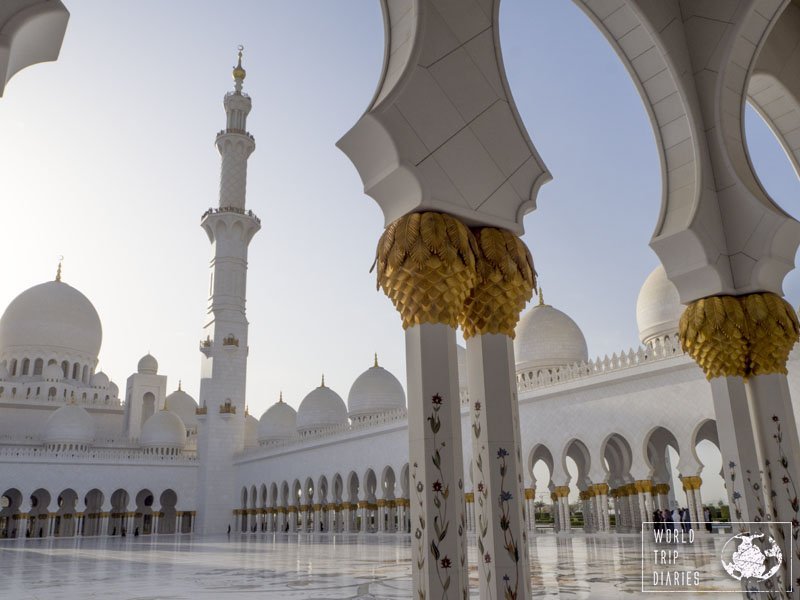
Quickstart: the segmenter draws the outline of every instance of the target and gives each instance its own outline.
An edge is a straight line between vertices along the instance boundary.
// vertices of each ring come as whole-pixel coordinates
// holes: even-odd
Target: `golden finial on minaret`
[[[378,360],[378,356],[376,352],[374,355],[374,367],[378,367],[379,365]]]
[[[325,387],[325,377],[323,372],[321,379],[321,386],[319,387]]]
[[[283,402],[282,397],[282,389],[279,393],[279,403],[282,403]]]
[[[539,286],[538,295],[538,306],[542,306],[544,305],[543,292],[542,288],[543,287]]]
[[[233,69],[233,76],[234,80],[238,80],[243,81],[246,76],[246,70],[242,66],[242,59],[244,46],[239,44],[238,49],[238,61],[237,65]]]
[[[245,417],[249,416],[249,407],[250,406],[246,405],[245,410]]]
[[[63,256],[60,256],[59,259],[55,281],[60,282],[61,280]]]
[[[178,391],[182,391],[182,382],[180,379],[179,382]]]

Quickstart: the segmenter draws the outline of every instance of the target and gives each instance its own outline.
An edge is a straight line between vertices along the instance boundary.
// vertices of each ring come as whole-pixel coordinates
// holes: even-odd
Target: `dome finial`
[[[178,391],[182,391],[182,382],[183,381],[179,380]]]
[[[237,64],[233,69],[233,78],[235,82],[235,87],[237,92],[241,92],[242,83],[246,76],[246,70],[242,66],[242,59],[244,47],[243,45],[238,45],[238,60]]]
[[[378,356],[376,352],[374,355],[374,367],[378,367],[379,365],[378,360]]]
[[[540,284],[538,291],[538,306],[543,306],[545,305],[543,297],[543,291],[541,286]]]
[[[282,395],[282,389],[279,393],[279,403],[282,403],[283,402]]]
[[[321,379],[321,386],[319,387],[325,387],[325,377],[323,372]]]
[[[61,280],[63,256],[59,256],[59,260],[57,268],[56,276],[55,277],[55,281],[60,282]]]

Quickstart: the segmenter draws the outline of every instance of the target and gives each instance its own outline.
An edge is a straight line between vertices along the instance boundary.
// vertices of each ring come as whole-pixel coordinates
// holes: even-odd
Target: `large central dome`
[[[86,296],[66,283],[59,281],[50,281],[32,287],[18,295],[8,306],[0,321],[0,354],[13,353],[16,347],[42,347],[55,352],[72,351],[96,362],[102,339],[102,326],[97,312]]]

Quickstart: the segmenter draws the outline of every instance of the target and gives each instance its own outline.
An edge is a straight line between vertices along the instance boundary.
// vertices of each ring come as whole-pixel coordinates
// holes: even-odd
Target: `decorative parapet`
[[[224,338],[223,339],[223,346],[232,346],[239,347],[239,339],[234,336],[233,334],[230,334]]]
[[[553,370],[545,369],[517,372],[518,391],[522,392],[534,389],[556,385],[568,382],[628,369],[685,355],[676,334],[673,338],[657,339],[648,347],[641,346],[634,350],[625,351],[586,362],[577,363]]]
[[[228,414],[232,415],[236,414],[236,407],[232,404],[230,400],[226,400],[225,404],[220,405],[219,410],[220,414]]]
[[[234,213],[246,216],[252,218],[260,225],[261,221],[250,209],[246,210],[235,206],[223,206],[225,207],[214,208],[210,208],[202,214],[201,221],[210,215],[222,213]]]
[[[195,411],[196,415],[207,415],[207,409],[206,405],[201,407],[197,407]]]
[[[337,435],[366,430],[381,426],[394,424],[405,421],[407,417],[406,408],[391,411],[366,419],[343,425],[317,429],[302,434],[297,438],[282,440],[274,440],[266,444],[253,448],[248,448],[238,456],[244,456],[252,454],[258,454],[265,450],[270,450],[304,444],[313,441],[332,437]]]
[[[62,462],[91,464],[108,462],[116,464],[161,464],[186,465],[193,466],[197,464],[197,457],[196,452],[185,451],[177,455],[160,454],[152,453],[140,448],[100,448],[94,447],[84,450],[56,450],[39,445],[35,446],[27,445],[0,445],[0,462]]]

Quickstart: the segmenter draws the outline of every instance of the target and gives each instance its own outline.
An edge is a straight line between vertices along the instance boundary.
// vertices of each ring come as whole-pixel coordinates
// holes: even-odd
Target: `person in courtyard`
[[[688,533],[692,526],[690,518],[691,517],[690,512],[688,508],[684,508],[682,512],[681,518],[683,531]]]
[[[709,507],[705,506],[703,510],[704,521],[705,525],[705,529],[710,533],[712,532],[712,528],[711,513]]]
[[[230,524],[228,524],[227,529],[227,535],[230,536],[231,532],[231,528]]]

